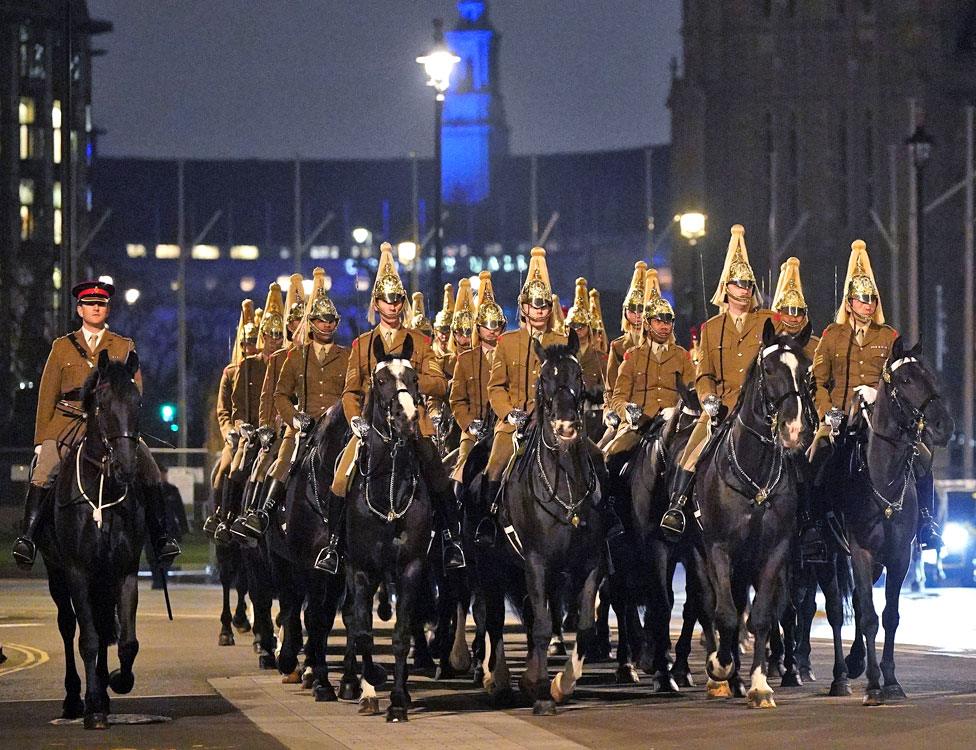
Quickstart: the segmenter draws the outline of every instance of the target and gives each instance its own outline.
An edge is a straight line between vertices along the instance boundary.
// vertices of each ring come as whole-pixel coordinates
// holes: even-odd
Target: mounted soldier
[[[445,365],[450,366],[447,362],[450,356],[451,332],[454,310],[453,284],[446,283],[443,290],[442,306],[435,316],[432,326],[433,334],[431,349],[442,371],[446,374]]]
[[[578,277],[576,283],[573,306],[569,310],[566,319],[567,326],[576,332],[580,347],[579,360],[582,369],[584,385],[586,392],[586,405],[584,429],[587,435],[594,439],[599,439],[597,432],[602,426],[602,412],[606,388],[605,377],[607,366],[607,356],[601,352],[596,344],[596,334],[594,328],[594,319],[590,310],[590,302],[585,278]]]
[[[645,276],[641,343],[627,351],[619,368],[615,386],[609,400],[610,407],[622,422],[615,437],[605,448],[608,463],[622,463],[620,459],[614,460],[614,456],[627,456],[640,440],[641,432],[666,408],[674,407],[679,401],[676,379],[687,385],[695,380],[695,371],[688,351],[676,343],[673,333],[675,316],[672,306],[661,294],[656,270],[650,269]]]
[[[457,295],[452,306],[453,310],[445,353],[440,358],[440,364],[448,383],[447,389],[448,395],[443,398],[426,398],[427,404],[431,419],[435,429],[435,444],[441,447],[449,427],[444,421],[450,417],[448,401],[458,356],[472,347],[475,313],[475,308],[470,279],[464,278],[459,281]],[[447,290],[445,286],[445,305],[447,301]]]
[[[601,442],[603,446],[612,436],[619,424],[619,418],[610,407],[609,399],[613,392],[620,367],[627,350],[639,345],[642,322],[643,302],[645,294],[645,277],[648,265],[643,261],[636,261],[631,282],[623,301],[621,317],[621,335],[612,341],[609,347],[606,378],[606,400],[604,415],[604,423],[609,430]]]
[[[349,479],[356,468],[359,443],[371,428],[363,416],[363,409],[369,395],[376,361],[373,352],[374,341],[379,338],[388,356],[403,351],[407,339],[411,339],[411,363],[418,376],[421,395],[444,399],[447,391],[447,380],[428,340],[421,334],[404,326],[405,306],[407,295],[396,269],[390,244],[384,241],[372,294],[368,319],[377,326],[354,340],[348,362],[342,399],[343,409],[354,435],[344,450],[338,463],[332,489],[336,497],[345,497]],[[421,404],[419,411],[421,437],[416,445],[421,472],[428,487],[442,532],[445,569],[464,568],[465,560],[459,543],[460,527],[457,507],[446,471],[431,439],[433,427],[425,407]],[[334,539],[324,553],[319,566],[338,571],[338,539]]]
[[[87,416],[82,407],[82,388],[101,356],[106,353],[110,360],[124,362],[135,347],[133,340],[108,331],[107,322],[114,285],[100,281],[84,281],[72,287],[72,295],[76,300],[76,313],[83,323],[79,329],[54,341],[40,380],[34,436],[34,459],[26,501],[21,536],[16,539],[12,552],[17,565],[28,570],[33,565],[37,550],[35,540],[47,506],[48,492],[60,471],[62,459],[85,438]],[[138,439],[138,481],[142,488],[147,527],[158,561],[166,565],[181,553],[179,544],[167,534],[166,515],[159,471],[145,443]],[[133,378],[140,391],[142,387],[141,373],[136,371]]]
[[[593,344],[595,348],[603,354],[605,358],[609,355],[609,342],[607,336],[605,324],[603,316],[599,290],[590,287],[589,296],[590,313],[592,321],[592,329],[594,333],[594,339]]]
[[[507,321],[500,305],[495,301],[490,272],[483,270],[480,274],[479,298],[472,335],[472,348],[458,355],[450,397],[450,408],[462,432],[452,480],[461,483],[465,463],[472,449],[493,421],[488,392],[488,385],[492,366],[499,338],[504,332]]]
[[[771,306],[777,318],[776,329],[778,334],[784,332],[796,337],[810,323],[800,275],[800,262],[798,258],[790,257],[782,264]],[[812,334],[804,351],[812,363],[820,338]]]
[[[426,316],[425,301],[423,293],[418,291],[412,294],[411,316],[409,327],[421,332],[425,336],[429,338],[433,338],[433,328],[431,320]]]
[[[750,367],[757,357],[762,346],[764,323],[774,318],[771,311],[762,309],[762,302],[748,257],[743,226],[736,223],[732,228],[723,270],[711,302],[721,311],[704,323],[700,330],[700,356],[695,383],[696,390],[704,410],[685,448],[676,477],[671,502],[661,521],[661,529],[669,539],[676,540],[684,532],[686,525],[685,506],[693,495],[691,489],[698,462],[710,443],[713,433],[718,432],[735,406]]]

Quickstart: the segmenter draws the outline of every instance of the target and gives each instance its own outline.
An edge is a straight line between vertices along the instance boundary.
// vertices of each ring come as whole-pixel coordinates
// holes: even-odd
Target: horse
[[[810,362],[802,350],[810,338],[809,324],[797,337],[777,333],[771,320],[765,321],[761,350],[750,368],[737,403],[728,418],[726,430],[716,437],[694,489],[699,503],[708,571],[715,599],[714,618],[719,633],[718,648],[709,654],[706,664],[712,694],[742,693],[742,685],[738,673],[738,634],[740,618],[747,604],[749,586],[756,588],[747,625],[755,636],[750,688],[747,695],[750,708],[775,708],[772,689],[767,682],[766,650],[770,629],[777,626],[787,592],[790,555],[796,531],[798,478],[791,454],[798,454],[812,437],[812,401],[808,384]]]
[[[110,360],[107,351],[102,351],[82,390],[82,407],[86,417],[86,435],[64,458],[51,491],[50,523],[43,524],[38,545],[46,564],[50,592],[58,611],[58,626],[64,643],[66,663],[63,717],[73,719],[83,715],[85,729],[108,729],[109,704],[108,687],[118,694],[129,693],[134,685],[133,665],[140,646],[136,636],[139,563],[147,528],[141,494],[158,490],[158,469],[141,465],[139,418],[141,395],[134,379],[139,367],[138,355],[131,351],[124,362]],[[75,665],[74,638],[76,624],[80,631],[78,647],[86,672],[86,690],[83,703],[80,696],[80,678]],[[107,649],[118,643],[119,669],[109,673]],[[156,471],[156,488],[147,482],[146,470]]]
[[[484,682],[494,700],[509,691],[502,641],[505,594],[519,608],[529,635],[529,657],[520,685],[533,702],[534,715],[555,715],[556,705],[571,697],[595,640],[595,613],[597,590],[606,573],[605,525],[598,507],[604,488],[606,470],[599,450],[586,439],[583,430],[584,385],[578,357],[579,341],[571,330],[568,344],[543,348],[536,339],[532,341],[541,366],[536,389],[536,407],[512,470],[503,482],[496,520],[502,531],[492,548],[479,552],[480,582],[486,597],[486,625],[491,647]],[[563,671],[549,681],[547,651],[553,630],[549,602],[564,573],[570,576],[569,592],[578,598],[579,621],[575,648]]]
[[[920,344],[908,349],[901,338],[897,338],[884,368],[875,401],[869,415],[865,406],[861,413],[867,428],[867,443],[851,441],[841,453],[847,470],[841,473],[838,497],[842,498],[852,555],[850,560],[854,582],[854,612],[858,629],[847,664],[853,677],[861,673],[857,663],[867,657],[867,683],[863,704],[873,706],[905,698],[905,692],[895,676],[894,646],[899,617],[898,611],[900,590],[911,562],[911,546],[917,530],[918,499],[915,483],[918,458],[923,443],[944,447],[955,429],[931,372],[920,357]],[[875,643],[880,622],[874,606],[872,587],[886,569],[885,606],[881,618],[886,635],[879,669]]]
[[[360,714],[379,714],[379,701],[375,691],[386,682],[386,671],[373,661],[372,611],[376,589],[392,570],[397,594],[395,627],[393,631],[394,677],[386,719],[391,722],[406,721],[410,702],[407,659],[413,630],[413,619],[421,592],[429,551],[434,532],[429,491],[420,469],[416,449],[419,437],[419,377],[410,360],[414,343],[408,336],[399,355],[388,355],[379,335],[373,341],[373,357],[376,362],[363,414],[370,429],[361,444],[356,469],[346,500],[346,534],[351,543],[346,546],[346,583],[348,595],[352,597],[349,634],[362,661]],[[355,680],[356,666],[347,654],[342,682]]]
[[[335,460],[341,449],[348,426],[340,402],[336,402],[308,431],[308,449],[289,479],[284,500],[274,510],[264,539],[269,550],[273,576],[281,607],[283,636],[277,664],[285,682],[301,682],[304,689],[311,689],[316,701],[335,701],[338,697],[328,678],[327,652],[328,640],[345,591],[345,578],[341,575],[327,575],[313,569],[316,556],[337,529],[329,527],[328,518],[339,518],[339,512],[327,516],[328,504],[336,501],[329,489],[334,475]],[[299,652],[303,648],[302,631],[302,606],[308,636],[303,671],[298,669]],[[342,685],[342,696],[350,701],[358,698],[356,685]]]

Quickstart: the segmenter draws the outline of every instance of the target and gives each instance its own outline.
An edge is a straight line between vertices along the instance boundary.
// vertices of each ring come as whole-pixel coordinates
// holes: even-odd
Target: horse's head
[[[386,422],[392,439],[415,439],[419,434],[419,417],[418,406],[420,400],[418,375],[412,364],[413,344],[412,337],[408,335],[400,352],[396,354],[387,354],[380,335],[373,338],[373,357],[377,363],[373,369],[370,397],[373,408],[368,413],[371,424],[376,427],[379,420]]]
[[[954,422],[941,398],[935,377],[920,358],[921,347],[920,342],[908,349],[900,336],[894,342],[890,356],[884,367],[881,384],[882,392],[886,393],[892,407],[892,414],[899,426],[908,431],[925,429],[935,445],[945,447],[954,431]]]
[[[812,428],[805,416],[809,412],[804,406],[804,399],[810,399],[810,390],[807,384],[811,362],[803,351],[812,333],[809,322],[798,335],[777,334],[771,320],[767,320],[764,327],[762,347],[754,369],[757,386],[753,406],[754,413],[769,423],[773,432],[772,438],[779,441],[782,447],[788,450],[800,450],[812,435]]]
[[[568,345],[544,347],[534,338],[531,342],[540,361],[540,374],[537,386],[536,403],[560,445],[569,445],[579,440],[583,434],[582,408],[584,393],[582,369],[577,356],[579,352],[579,341],[575,332],[570,330]]]
[[[139,367],[139,359],[135,351],[131,351],[124,362],[111,360],[104,349],[100,354],[97,365],[84,385],[82,397],[83,408],[88,417],[87,433],[90,438],[100,440],[108,457],[110,471],[121,483],[128,484],[135,480],[137,473],[137,452],[139,437],[139,412],[141,405],[141,395],[134,379]]]

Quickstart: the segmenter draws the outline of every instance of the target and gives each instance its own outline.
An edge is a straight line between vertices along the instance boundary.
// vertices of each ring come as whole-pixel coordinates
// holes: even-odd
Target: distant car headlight
[[[942,536],[946,553],[951,554],[959,554],[965,552],[970,543],[971,537],[971,531],[964,525],[957,522],[950,522],[945,525]]]

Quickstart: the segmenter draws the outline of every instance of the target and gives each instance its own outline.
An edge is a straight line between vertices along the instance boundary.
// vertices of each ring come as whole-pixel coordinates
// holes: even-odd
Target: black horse
[[[58,625],[64,643],[66,663],[63,715],[66,719],[84,716],[85,729],[108,729],[109,687],[118,694],[130,692],[134,684],[133,664],[139,649],[136,631],[139,562],[146,531],[142,493],[154,490],[147,482],[147,469],[139,455],[139,413],[142,398],[133,378],[139,367],[137,354],[131,351],[124,363],[110,360],[104,350],[83,388],[82,403],[86,417],[86,436],[64,459],[52,489],[52,521],[43,525],[39,545],[48,571],[49,589],[58,609]],[[86,671],[86,692],[83,704],[80,697],[80,680],[75,664],[74,639],[76,623],[80,631],[78,646]],[[120,667],[109,675],[107,649],[117,641]]]
[[[748,700],[751,707],[774,708],[773,692],[767,681],[766,650],[770,629],[777,626],[787,593],[790,556],[796,528],[797,478],[791,454],[799,452],[812,436],[812,402],[808,383],[810,362],[802,350],[811,335],[809,325],[796,337],[776,334],[772,321],[765,322],[762,348],[748,374],[737,405],[730,415],[728,430],[717,438],[695,485],[700,505],[708,568],[715,599],[715,621],[719,634],[718,651],[709,655],[705,669],[713,682],[726,682],[734,693],[741,693],[742,685],[738,673],[738,633],[740,618],[746,607],[749,586],[756,588],[747,626],[756,635]]]
[[[605,525],[597,506],[602,496],[606,473],[601,453],[584,437],[582,412],[584,395],[582,372],[578,359],[579,343],[574,331],[570,333],[568,346],[543,347],[534,341],[541,368],[536,390],[536,407],[524,441],[524,449],[503,484],[497,520],[501,529],[494,549],[482,553],[478,564],[486,597],[487,625],[490,647],[484,686],[496,695],[509,689],[501,640],[504,621],[504,595],[520,608],[529,634],[529,658],[520,686],[533,701],[536,715],[554,714],[556,702],[563,702],[573,693],[595,639],[595,607],[598,588],[605,575]],[[569,573],[569,593],[578,598],[579,621],[575,648],[564,670],[549,682],[547,651],[553,631],[549,602],[564,573]]]
[[[415,615],[433,534],[432,507],[427,486],[419,469],[416,444],[420,438],[418,405],[420,401],[418,374],[410,362],[413,346],[409,336],[398,356],[387,355],[380,336],[375,338],[373,346],[374,369],[371,389],[364,408],[364,417],[371,428],[361,444],[355,475],[346,499],[346,582],[352,610],[349,634],[362,660],[362,693],[360,713],[378,714],[379,704],[375,689],[385,683],[386,671],[373,661],[372,613],[374,596],[380,583],[392,573],[397,594],[396,621],[393,633],[394,679],[387,721],[406,721],[410,703],[407,660]],[[356,665],[347,655],[342,683],[346,684],[356,678]]]
[[[944,447],[952,433],[954,426],[939,393],[934,376],[921,360],[918,345],[908,349],[898,337],[885,366],[875,402],[869,414],[862,408],[862,416],[868,427],[866,443],[851,441],[846,452],[846,470],[840,476],[839,496],[844,499],[844,511],[851,545],[854,586],[854,610],[858,628],[848,665],[853,666],[867,656],[867,683],[864,705],[874,705],[906,697],[895,675],[894,649],[900,591],[911,561],[911,547],[917,528],[918,501],[915,483],[919,455],[923,444]],[[879,669],[875,643],[880,622],[873,603],[872,587],[886,569],[885,594],[886,604],[881,617],[886,637]],[[857,676],[861,670],[853,668],[850,676]]]

